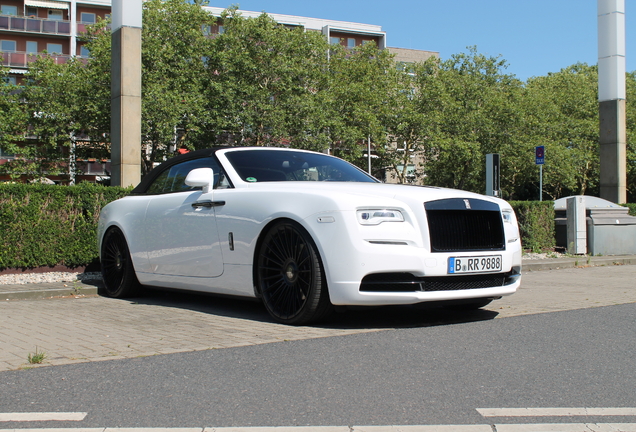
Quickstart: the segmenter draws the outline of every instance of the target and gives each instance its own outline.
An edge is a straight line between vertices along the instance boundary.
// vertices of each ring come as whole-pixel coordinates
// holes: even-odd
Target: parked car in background
[[[501,199],[445,188],[382,184],[358,168],[338,158],[309,151],[262,147],[203,149],[172,158],[151,171],[130,195],[106,205],[99,218],[98,239],[106,294],[113,297],[132,296],[144,285],[259,298],[275,321],[298,325],[322,320],[335,306],[405,305],[426,302],[442,302],[468,308],[479,308],[502,296],[514,293],[521,283],[521,242],[514,210]]]

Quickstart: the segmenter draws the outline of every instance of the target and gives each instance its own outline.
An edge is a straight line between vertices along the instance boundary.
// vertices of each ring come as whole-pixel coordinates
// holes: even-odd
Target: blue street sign
[[[545,157],[544,146],[539,146],[535,147],[535,152],[536,160],[535,164],[539,165],[543,165],[545,162]]]

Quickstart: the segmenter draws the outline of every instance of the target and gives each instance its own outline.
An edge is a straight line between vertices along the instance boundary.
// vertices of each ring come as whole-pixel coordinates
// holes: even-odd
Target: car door
[[[213,205],[197,205],[197,201],[213,201],[214,191],[204,194],[200,189],[185,185],[185,178],[192,169],[210,166],[217,174],[220,166],[211,158],[203,158],[184,162],[174,166],[157,178],[156,184],[151,185],[149,190],[153,195],[147,208],[144,227],[150,268],[153,273],[172,276],[217,277],[223,273],[223,259],[215,217],[215,209]]]

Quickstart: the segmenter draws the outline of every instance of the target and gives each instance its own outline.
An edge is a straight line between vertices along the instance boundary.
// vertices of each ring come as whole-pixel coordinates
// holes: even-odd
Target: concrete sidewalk
[[[410,327],[422,327],[474,321],[636,302],[636,266],[636,257],[627,257],[608,257],[549,259],[524,261],[524,274],[521,287],[516,294],[494,302],[484,309],[468,313],[455,312],[445,309],[425,309],[421,307],[390,307],[337,313],[326,322],[318,326],[295,327],[273,323],[259,302],[189,293],[150,291],[142,297],[124,300],[106,298],[95,295],[100,282],[15,285],[0,285],[0,371],[28,367],[27,356],[38,352],[47,354],[43,365],[57,365],[81,362],[140,357],[153,355],[345,335]],[[41,297],[55,297],[47,300]]]

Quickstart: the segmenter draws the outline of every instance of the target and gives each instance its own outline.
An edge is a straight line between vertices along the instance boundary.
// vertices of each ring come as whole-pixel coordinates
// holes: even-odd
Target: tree
[[[407,68],[401,67],[396,67],[389,71],[388,76],[391,82],[388,88],[388,105],[389,109],[385,111],[382,121],[386,128],[388,136],[388,142],[382,158],[383,165],[387,167],[387,175],[396,179],[398,183],[418,183],[422,180],[423,172],[423,164],[418,162],[424,154],[425,142],[430,133],[434,122],[429,118],[430,114],[419,109],[421,103],[425,93],[418,90],[416,84],[417,75],[424,70],[424,65],[414,65]]]
[[[81,120],[82,100],[77,98],[78,85],[82,84],[83,67],[78,60],[72,59],[66,64],[58,65],[49,57],[43,57],[34,63],[26,76],[26,84],[14,92],[17,97],[12,101],[14,116],[21,120],[13,125],[12,141],[4,146],[18,158],[4,165],[3,170],[15,176],[25,174],[30,177],[42,177],[48,174],[59,174],[68,169],[68,164],[60,164],[68,154],[68,150],[71,146],[73,136],[79,134],[82,129]]]
[[[366,167],[367,161],[363,154],[367,151],[369,137],[376,152],[382,162],[387,140],[387,130],[383,120],[389,117],[391,90],[391,86],[396,66],[390,53],[386,50],[381,50],[373,43],[367,43],[348,51],[339,45],[331,45],[328,72],[330,85],[327,94],[327,108],[331,116],[330,123],[331,139],[335,154],[361,167]]]
[[[317,150],[323,150],[328,142],[326,125],[321,96],[326,85],[325,76],[327,44],[321,34],[313,32],[306,32],[301,28],[287,28],[277,23],[265,13],[256,18],[243,18],[235,8],[230,8],[221,16],[225,31],[214,39],[207,56],[207,93],[210,134],[214,142],[221,144],[246,145],[286,145]]]
[[[142,37],[142,150],[148,156],[144,159],[143,174],[152,169],[154,161],[161,161],[176,148],[188,145],[189,134],[196,134],[201,128],[200,124],[205,116],[206,58],[212,40],[206,36],[204,29],[214,24],[214,17],[197,5],[187,3],[182,0],[151,0],[144,2]]]
[[[519,153],[520,147],[517,130],[522,117],[518,105],[523,84],[513,76],[505,73],[506,62],[496,57],[489,57],[479,54],[473,46],[468,52],[451,56],[448,60],[431,59],[419,67],[416,76],[416,86],[418,111],[426,116],[429,126],[425,143],[425,161],[426,184],[483,192],[485,188],[484,166],[486,153],[500,153],[505,161]],[[508,177],[503,176],[502,187],[508,196],[512,193],[513,185],[505,182]]]
[[[628,202],[632,203],[636,202],[636,70],[627,74],[626,81],[626,128],[627,150],[627,188]]]
[[[575,194],[598,194],[599,178],[599,133],[597,91],[598,74],[597,67],[584,64],[575,64],[556,73],[551,73],[543,77],[531,78],[526,85],[525,110],[528,127],[525,132],[526,140],[534,145],[545,145],[546,163],[544,167],[544,192],[552,199]]]
[[[20,87],[9,83],[7,78],[9,69],[1,67],[0,70],[0,149],[6,154],[14,154],[17,150],[16,142],[22,140],[28,124],[25,112],[20,105]],[[0,172],[7,172],[12,173],[10,168],[11,164],[0,165]]]

